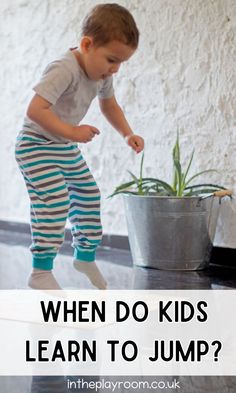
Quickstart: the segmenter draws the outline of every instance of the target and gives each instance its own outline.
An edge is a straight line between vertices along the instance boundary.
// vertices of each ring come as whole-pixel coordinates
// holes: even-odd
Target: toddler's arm
[[[118,104],[114,96],[106,99],[100,99],[99,102],[100,108],[103,114],[112,126],[123,136],[130,147],[138,153],[142,151],[144,147],[144,142],[143,138],[139,136],[134,134],[121,108]]]
[[[34,121],[51,133],[76,142],[81,142],[85,143],[91,141],[93,137],[97,134],[99,134],[99,130],[93,126],[87,125],[74,126],[64,122],[49,108],[53,105],[38,94],[35,94],[30,103],[27,111],[27,115],[30,119]]]

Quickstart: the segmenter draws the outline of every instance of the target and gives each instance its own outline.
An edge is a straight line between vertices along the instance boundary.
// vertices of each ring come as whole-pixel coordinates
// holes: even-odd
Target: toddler
[[[100,289],[106,289],[106,282],[95,262],[95,251],[102,239],[102,228],[100,218],[100,193],[95,181],[76,143],[88,143],[100,133],[95,126],[80,123],[94,98],[98,96],[101,112],[115,129],[122,135],[129,146],[138,153],[144,149],[143,138],[134,134],[115,98],[113,86],[113,74],[117,73],[121,64],[132,56],[138,45],[139,33],[132,15],[127,9],[117,4],[111,4],[101,4],[94,7],[83,22],[80,46],[69,50],[60,58],[54,61],[47,66],[40,80],[33,89],[35,93],[29,105],[22,129],[18,136],[16,146],[16,158],[26,184],[31,204],[31,220],[33,268],[28,284],[32,289],[61,289],[52,272],[54,259],[63,241],[67,216],[71,224],[73,240],[75,269],[85,274],[94,286]]]

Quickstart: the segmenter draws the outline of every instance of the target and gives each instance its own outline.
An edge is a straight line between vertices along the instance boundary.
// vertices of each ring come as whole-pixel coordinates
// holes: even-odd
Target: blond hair
[[[92,36],[95,46],[103,46],[111,41],[116,40],[121,42],[135,49],[137,48],[139,39],[139,32],[133,17],[129,11],[126,8],[115,3],[109,3],[105,4],[100,4],[94,7],[87,16],[84,20],[82,26],[82,36]]]

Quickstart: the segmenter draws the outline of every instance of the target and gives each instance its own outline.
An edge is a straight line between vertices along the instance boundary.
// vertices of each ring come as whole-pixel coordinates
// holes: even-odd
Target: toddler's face
[[[120,66],[122,62],[126,61],[132,56],[135,51],[135,49],[118,41],[112,41],[104,46],[96,47],[92,43],[84,57],[84,62],[85,70],[89,78],[96,81],[101,79],[105,79],[106,77],[110,76],[118,71]]]

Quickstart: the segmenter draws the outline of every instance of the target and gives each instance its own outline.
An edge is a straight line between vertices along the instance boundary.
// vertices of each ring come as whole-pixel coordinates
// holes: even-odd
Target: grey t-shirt
[[[112,97],[114,93],[112,76],[104,80],[94,81],[89,79],[86,75],[84,71],[80,66],[75,56],[70,49],[61,58],[49,64],[46,68],[39,82],[32,88],[36,93],[51,103],[52,105],[50,109],[63,121],[73,125],[78,125],[87,112],[92,101],[97,96],[102,99]],[[68,140],[53,134],[46,130],[26,116],[23,125],[23,132],[30,129],[43,136],[51,140],[61,142],[68,142]]]

